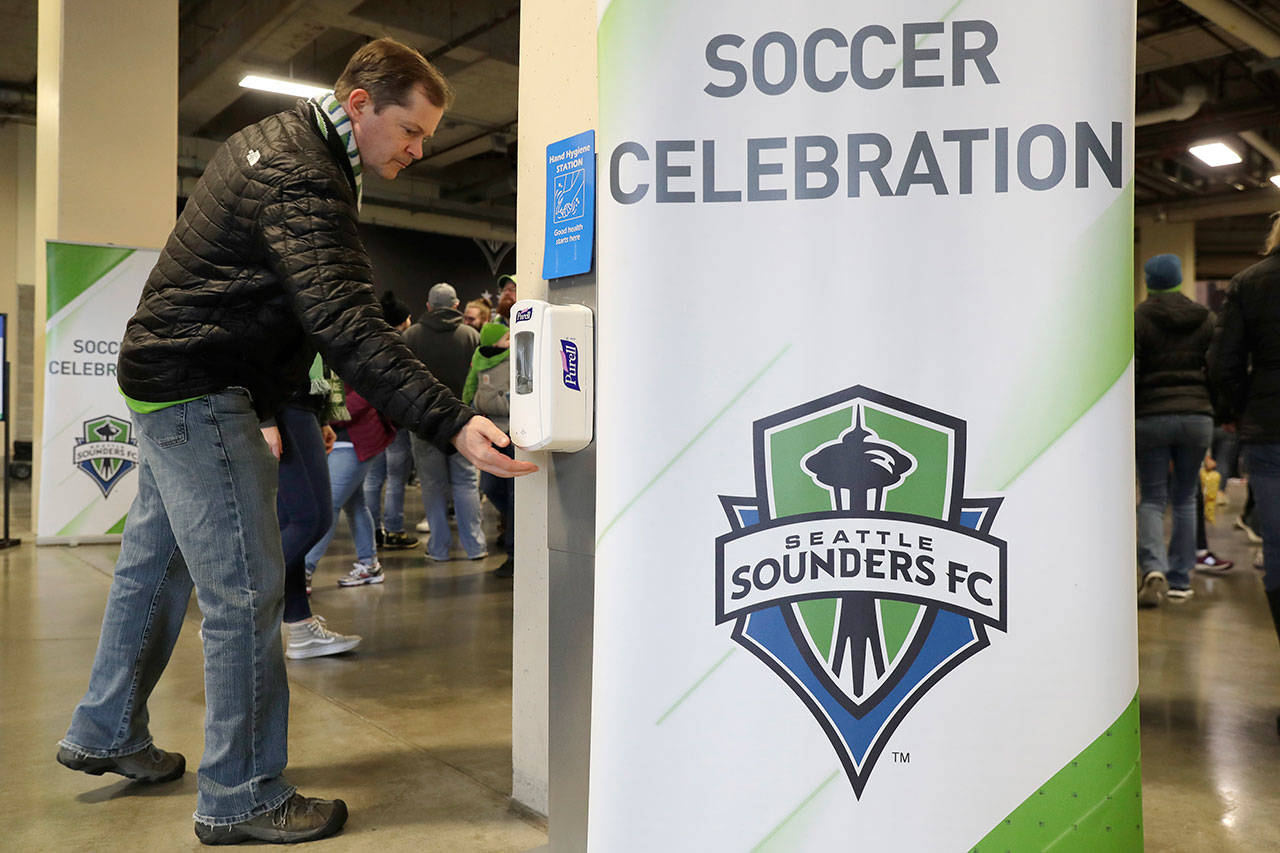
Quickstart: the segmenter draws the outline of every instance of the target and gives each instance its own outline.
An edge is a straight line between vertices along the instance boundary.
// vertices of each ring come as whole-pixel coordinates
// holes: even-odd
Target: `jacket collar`
[[[325,144],[329,152],[343,172],[357,200],[357,208],[359,208],[361,195],[361,182],[354,171],[344,142],[334,127],[332,122],[322,109],[313,101],[301,99],[296,104],[296,111],[311,127],[313,131]]]

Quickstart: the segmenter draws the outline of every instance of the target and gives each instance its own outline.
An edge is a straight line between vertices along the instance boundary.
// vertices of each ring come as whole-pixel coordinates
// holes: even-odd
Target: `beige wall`
[[[1182,262],[1183,278],[1182,291],[1191,298],[1195,299],[1196,265],[1195,240],[1195,222],[1168,223],[1151,220],[1140,220],[1136,223],[1137,235],[1134,257],[1135,269],[1135,303],[1142,301],[1146,296],[1143,267],[1146,260],[1157,254],[1170,253],[1178,255]]]
[[[161,248],[175,219],[177,192],[177,4],[169,0],[40,0],[37,107],[36,208],[34,232],[35,318],[46,316],[44,245],[47,240]],[[43,369],[35,370],[35,476],[38,483]],[[35,365],[44,365],[43,321],[36,323]],[[33,489],[33,520],[38,516],[37,489]]]
[[[517,264],[521,298],[547,298],[547,285],[541,276],[545,196],[545,168],[541,154],[549,143],[597,126],[596,43],[596,0],[526,0],[521,5],[521,34],[519,122],[519,180]],[[547,813],[547,774],[548,628],[547,479],[543,472],[516,481],[516,546],[518,567],[515,578],[513,680],[513,798],[533,811]],[[528,454],[529,458],[545,466],[547,454]]]

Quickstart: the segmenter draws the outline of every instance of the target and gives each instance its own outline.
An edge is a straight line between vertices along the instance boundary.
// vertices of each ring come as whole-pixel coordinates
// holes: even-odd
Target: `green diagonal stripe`
[[[1033,358],[1026,359],[1026,369],[1010,382],[1009,398],[1020,402],[999,424],[999,430],[979,453],[980,489],[1004,490],[1096,404],[1124,374],[1133,356],[1132,265],[1133,186],[1131,182],[1110,206],[1072,245],[1069,264],[1052,272],[1050,280],[1042,285],[1061,295],[1031,325],[1041,331]]]
[[[92,286],[136,251],[126,248],[48,242],[47,247],[48,317],[53,317],[59,311]]]
[[[1009,851],[1088,851],[1092,853],[1134,853],[1143,849],[1138,700],[1136,696],[1115,723],[996,826],[972,849],[972,853],[1005,853]]]

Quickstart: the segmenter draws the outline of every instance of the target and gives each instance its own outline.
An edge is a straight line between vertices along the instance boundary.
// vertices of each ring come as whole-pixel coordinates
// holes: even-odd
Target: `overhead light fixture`
[[[1237,164],[1242,162],[1241,156],[1234,150],[1221,142],[1213,142],[1190,147],[1189,152],[1211,167],[1217,167]]]
[[[331,91],[331,87],[305,83],[289,79],[275,78],[259,75],[250,74],[243,77],[239,82],[240,87],[305,98],[311,98]]]
[[[1276,174],[1270,177],[1270,181],[1278,188],[1280,188],[1280,174]]]

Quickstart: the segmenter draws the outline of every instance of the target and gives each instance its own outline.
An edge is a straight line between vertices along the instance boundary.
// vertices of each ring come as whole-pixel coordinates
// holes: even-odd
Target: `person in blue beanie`
[[[1207,380],[1207,355],[1216,321],[1211,311],[1181,294],[1182,271],[1179,257],[1163,253],[1147,260],[1144,267],[1148,296],[1135,310],[1135,397],[1136,461],[1139,491],[1137,515],[1137,556],[1142,575],[1137,602],[1142,606],[1158,606],[1162,596],[1177,602],[1192,597],[1190,573],[1195,563],[1196,535],[1196,490],[1199,486],[1199,470],[1212,440],[1213,410]],[[1172,504],[1172,532],[1165,548],[1164,511]]]

